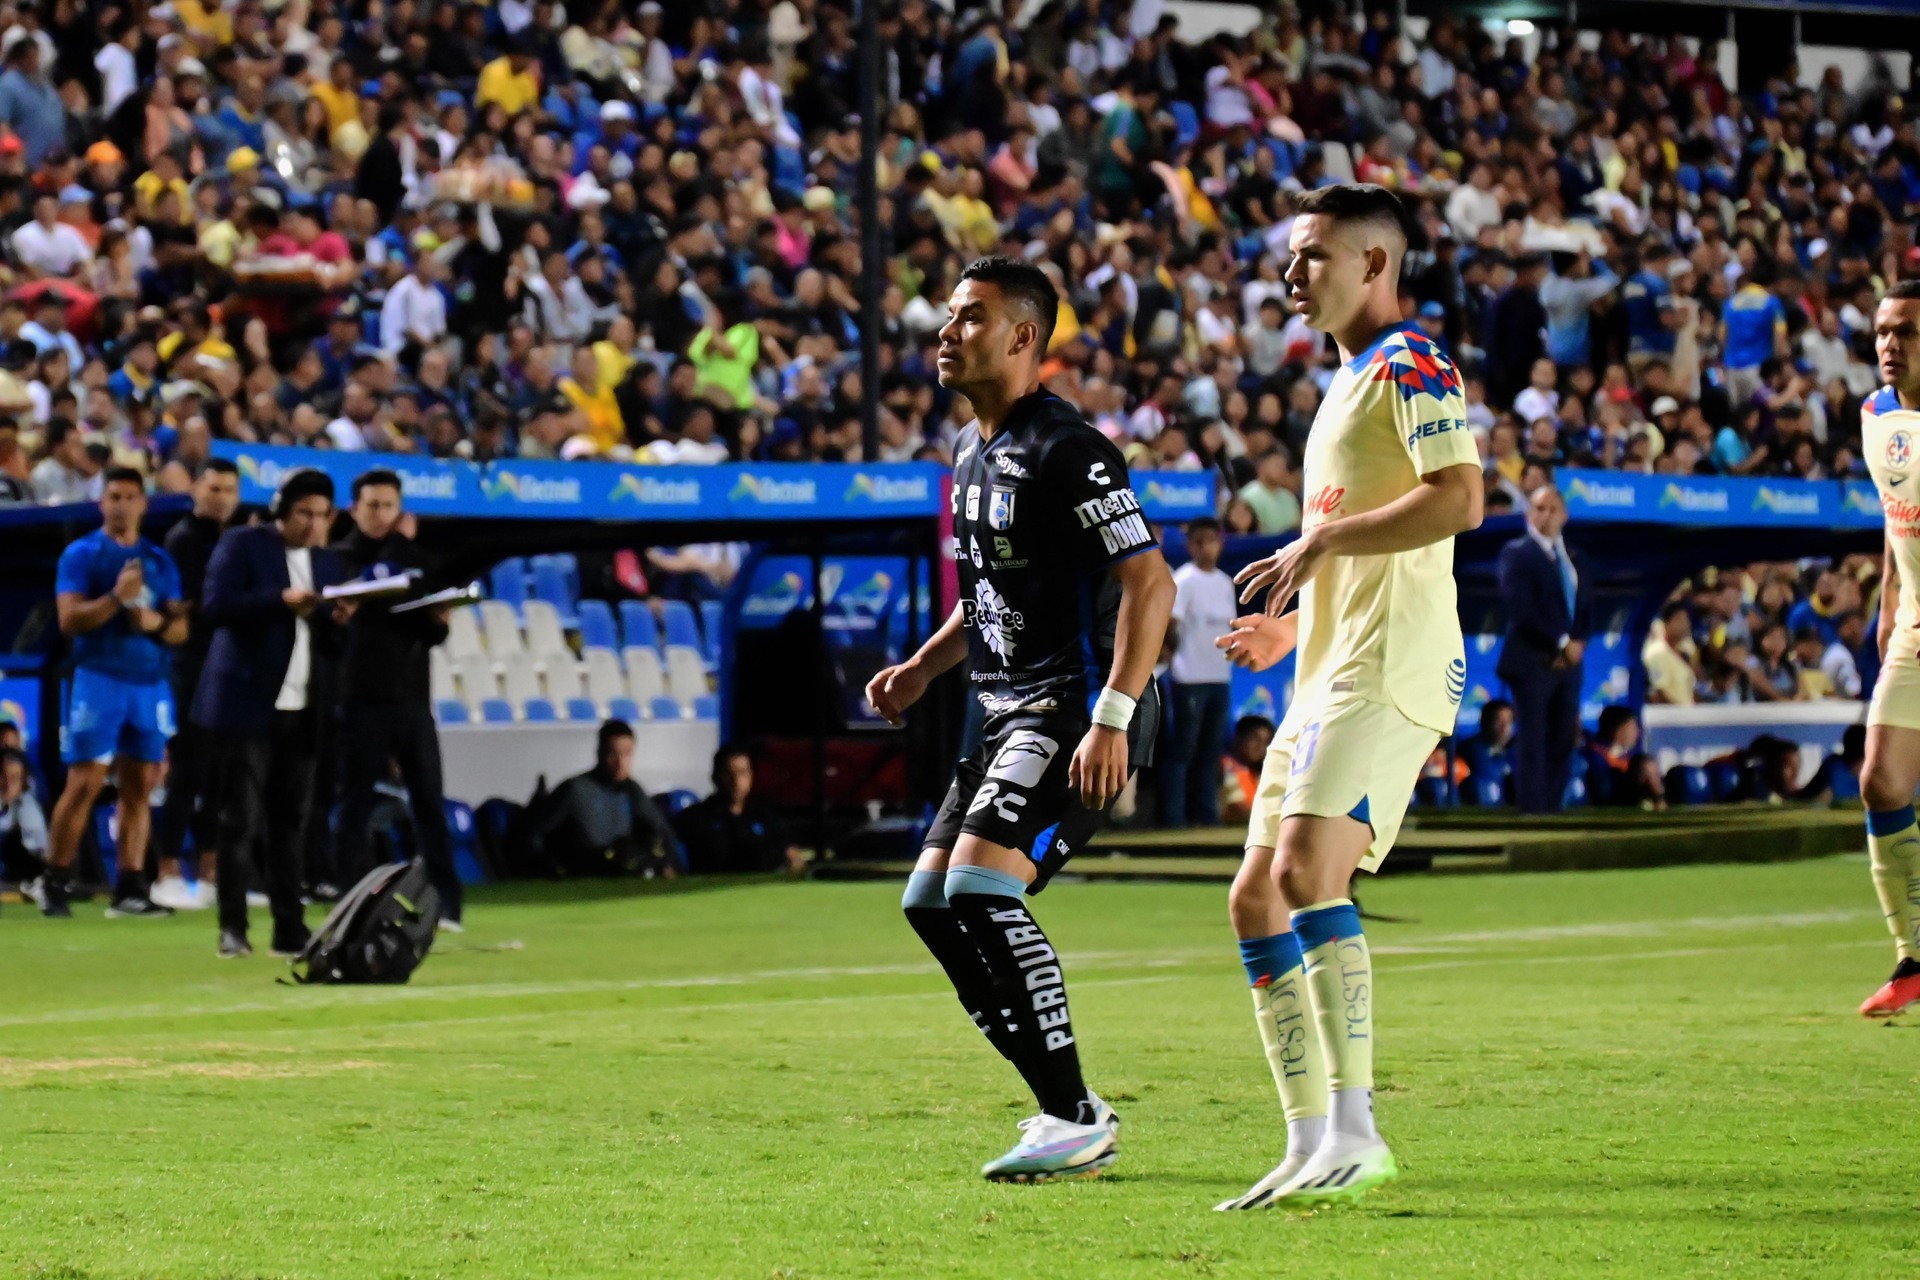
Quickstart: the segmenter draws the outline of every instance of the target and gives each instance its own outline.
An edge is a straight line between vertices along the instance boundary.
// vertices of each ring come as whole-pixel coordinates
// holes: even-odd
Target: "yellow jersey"
[[[1863,403],[1861,430],[1863,454],[1882,506],[1886,535],[1900,579],[1896,623],[1902,629],[1920,629],[1920,479],[1915,478],[1920,468],[1920,411],[1902,406],[1893,387],[1883,387]]]
[[[1286,718],[1290,726],[1305,723],[1331,699],[1357,697],[1394,706],[1411,722],[1442,734],[1452,733],[1465,682],[1465,661],[1449,540],[1394,554],[1333,557],[1300,592],[1296,692]],[[1303,532],[1326,522],[1375,510],[1417,490],[1424,476],[1455,465],[1481,465],[1467,420],[1460,373],[1443,349],[1411,322],[1392,325],[1336,372],[1310,429],[1305,450]]]
[[[511,117],[534,107],[540,100],[540,83],[532,70],[516,73],[507,57],[503,56],[484,65],[478,80],[474,100],[476,109],[483,109],[491,102],[499,102]]]

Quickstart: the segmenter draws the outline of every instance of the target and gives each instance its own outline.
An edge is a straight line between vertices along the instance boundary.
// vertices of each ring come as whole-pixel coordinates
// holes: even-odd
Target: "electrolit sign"
[[[537,472],[526,469],[496,464],[488,468],[481,490],[490,502],[506,501],[529,505],[579,507],[583,500],[582,478],[579,473],[568,475],[549,471]]]

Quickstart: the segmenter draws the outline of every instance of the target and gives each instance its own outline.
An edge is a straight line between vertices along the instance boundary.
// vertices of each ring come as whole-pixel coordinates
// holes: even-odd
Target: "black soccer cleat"
[[[72,913],[69,901],[70,895],[68,886],[50,875],[44,875],[35,882],[33,896],[40,908],[42,915],[49,918],[70,918]]]
[[[299,935],[288,936],[275,931],[270,948],[270,954],[276,957],[292,959],[296,957],[304,951],[311,938],[311,930],[302,929]]]
[[[112,900],[105,913],[107,918],[155,919],[172,917],[176,912],[171,908],[159,905],[144,896],[138,897],[128,896]]]

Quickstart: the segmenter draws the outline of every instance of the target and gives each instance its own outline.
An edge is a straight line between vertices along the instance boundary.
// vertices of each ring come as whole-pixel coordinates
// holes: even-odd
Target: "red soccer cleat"
[[[1867,1018],[1883,1018],[1895,1016],[1920,1001],[1920,962],[1902,959],[1890,979],[1872,996],[1860,1006],[1860,1013]]]

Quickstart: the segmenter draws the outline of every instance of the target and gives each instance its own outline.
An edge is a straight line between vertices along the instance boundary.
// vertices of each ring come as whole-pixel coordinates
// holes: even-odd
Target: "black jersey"
[[[1108,677],[1121,590],[1108,574],[1109,566],[1157,545],[1130,484],[1123,455],[1067,402],[1043,390],[1016,401],[1000,430],[983,445],[976,425],[963,430],[957,442],[953,490],[954,547],[969,654],[969,677],[989,716],[1020,710],[1072,709],[1082,716]]]

